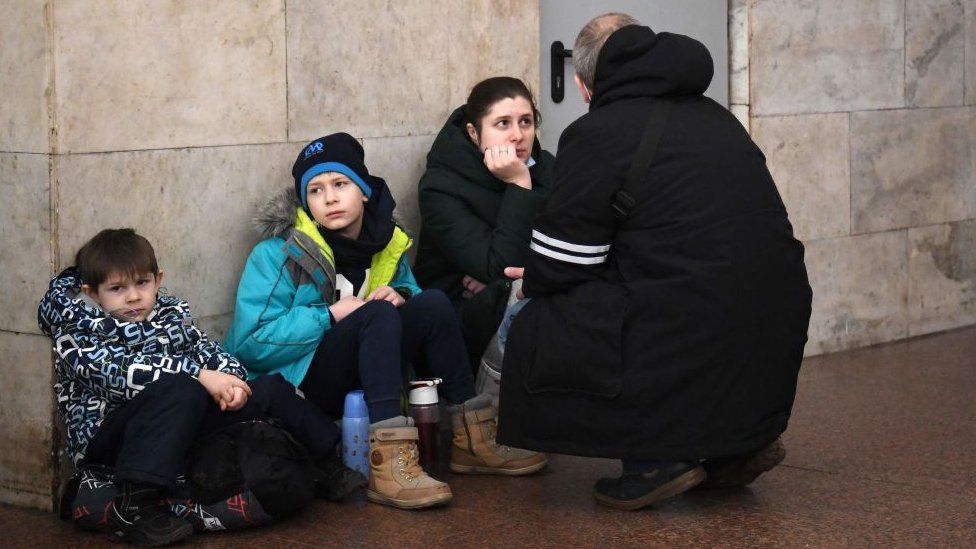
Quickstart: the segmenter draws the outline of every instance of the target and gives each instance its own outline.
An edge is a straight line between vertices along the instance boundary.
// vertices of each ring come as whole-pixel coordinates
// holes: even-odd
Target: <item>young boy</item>
[[[341,466],[335,454],[337,431],[333,421],[314,405],[301,398],[281,376],[271,376],[250,384],[245,382],[246,372],[240,363],[194,326],[187,303],[171,296],[158,295],[163,276],[150,243],[131,229],[102,230],[78,251],[75,265],[54,278],[39,308],[39,327],[54,340],[57,402],[67,426],[67,451],[77,466],[111,466],[119,491],[107,520],[109,538],[156,546],[177,542],[193,533],[192,526],[159,502],[183,472],[187,452],[196,437],[238,421],[275,418],[308,449],[321,472],[322,496],[338,499],[366,483],[362,476]]]
[[[460,329],[451,304],[444,293],[436,290],[420,292],[404,254],[412,242],[392,220],[395,203],[384,181],[368,174],[361,145],[349,134],[339,133],[316,139],[301,150],[292,169],[296,186],[275,198],[259,218],[265,239],[254,248],[247,262],[239,285],[234,319],[225,345],[248,366],[252,376],[279,373],[328,413],[340,413],[346,392],[363,388],[371,422],[369,500],[401,508],[419,508],[446,503],[453,496],[447,484],[432,479],[419,467],[416,450],[417,430],[402,413],[401,402],[403,371],[410,364],[419,375],[443,378],[441,391],[453,411],[454,435],[450,467],[454,472],[520,475],[534,472],[546,465],[545,455],[495,444],[495,410],[488,395],[477,396]]]

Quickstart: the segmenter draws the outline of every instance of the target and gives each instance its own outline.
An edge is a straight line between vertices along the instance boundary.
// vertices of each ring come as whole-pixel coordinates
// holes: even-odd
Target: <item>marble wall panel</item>
[[[417,195],[417,185],[426,168],[426,156],[434,140],[434,135],[422,136],[364,139],[365,158],[371,173],[384,178],[397,202],[395,216],[415,241],[411,254],[415,254],[421,225]]]
[[[0,105],[0,151],[11,152],[49,152],[48,130],[49,126],[47,90],[49,85],[48,31],[46,21],[46,2],[42,0],[14,0],[4,3],[3,16],[0,20]]]
[[[853,113],[851,125],[852,187],[851,197],[853,233],[860,233],[948,222],[976,217],[976,120],[976,109],[966,108],[917,109]]]
[[[729,104],[734,105],[739,104],[744,105],[750,103],[749,90],[749,59],[750,37],[749,14],[748,0],[729,0],[729,22],[728,26],[729,42]]]
[[[865,0],[854,2],[847,0],[755,0],[751,6],[752,41],[750,67],[754,114],[763,115],[860,110],[899,107],[904,105],[904,0]]]
[[[736,105],[734,104],[729,107],[730,111],[743,126],[747,132],[751,132],[751,126],[752,126],[750,114],[750,105]]]
[[[0,332],[0,369],[4,374],[0,379],[0,438],[0,502],[49,509],[52,503],[52,447],[54,402],[52,397],[53,371],[50,340],[43,336]]]
[[[787,208],[796,236],[802,240],[806,240],[847,235],[850,230],[850,176],[848,147],[849,115],[845,113],[777,117],[764,117],[752,119],[753,137],[765,154],[768,166]]]
[[[805,352],[807,356],[904,338],[908,335],[907,297],[908,289],[908,273],[906,252],[907,231],[892,231],[873,234],[820,240],[807,243],[805,259],[813,292],[813,306],[808,342]]]
[[[233,319],[233,312],[211,316],[197,317],[195,320],[195,325],[206,333],[211,340],[223,342],[227,332],[229,329]]]
[[[47,288],[51,273],[51,230],[50,223],[49,168],[50,156],[45,154],[16,154],[0,153],[0,212],[0,262],[3,266],[3,285],[0,291],[0,330],[40,334],[37,322],[37,305]]]
[[[976,0],[964,0],[965,36],[965,50],[964,54],[965,64],[964,70],[966,79],[965,86],[965,94],[966,104],[972,105],[976,103]]]
[[[449,52],[447,71],[439,77],[450,79],[449,107],[443,111],[442,121],[455,107],[464,103],[473,85],[486,78],[494,76],[510,76],[519,78],[524,81],[538,101],[540,81],[539,64],[539,0],[466,0],[449,4],[448,17],[450,21]]]
[[[909,292],[910,335],[920,335],[976,323],[976,220],[968,220],[963,222],[914,228],[908,231],[909,245]]]
[[[328,133],[345,131],[359,138],[427,134],[436,132],[449,111],[447,65],[449,42],[457,23],[445,16],[453,8],[422,0],[293,0],[288,2],[288,124],[290,141],[307,141]]]
[[[108,151],[284,141],[286,134],[285,25],[284,0],[261,1],[213,0],[206,2],[187,2],[176,0],[110,0],[94,3],[84,0],[63,0],[55,3],[55,47],[59,141],[62,152]]]
[[[912,106],[962,106],[964,99],[964,46],[965,34],[963,0],[914,0],[906,3],[905,64],[905,93],[907,103]]]
[[[196,317],[202,317],[233,312],[237,284],[245,259],[260,236],[250,222],[258,208],[282,189],[294,187],[289,169],[301,145],[291,144],[260,145],[75,155],[61,157],[57,174],[60,210],[60,265],[70,265],[78,248],[103,228],[132,227],[152,242],[165,277],[163,285],[172,293],[188,300]]]

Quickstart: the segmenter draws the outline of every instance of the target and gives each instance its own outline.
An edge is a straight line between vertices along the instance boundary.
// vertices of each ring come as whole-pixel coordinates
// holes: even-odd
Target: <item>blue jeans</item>
[[[525,298],[515,302],[506,310],[498,330],[498,347],[502,354],[504,353],[508,332],[512,323],[524,306],[531,302],[531,298]]]

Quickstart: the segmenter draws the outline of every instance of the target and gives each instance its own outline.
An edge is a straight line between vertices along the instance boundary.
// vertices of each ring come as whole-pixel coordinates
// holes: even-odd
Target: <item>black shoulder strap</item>
[[[658,145],[672,107],[672,102],[665,100],[656,100],[652,105],[644,133],[635,153],[624,184],[615,194],[611,205],[618,220],[626,219],[636,204],[633,191],[640,183],[647,172],[656,154]]]

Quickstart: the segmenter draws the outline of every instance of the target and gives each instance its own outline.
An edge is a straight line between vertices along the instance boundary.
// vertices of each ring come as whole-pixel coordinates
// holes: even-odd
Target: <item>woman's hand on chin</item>
[[[484,153],[484,163],[488,170],[496,177],[510,184],[516,185],[531,191],[532,185],[529,170],[525,163],[520,160],[513,145],[496,145],[485,148]]]

